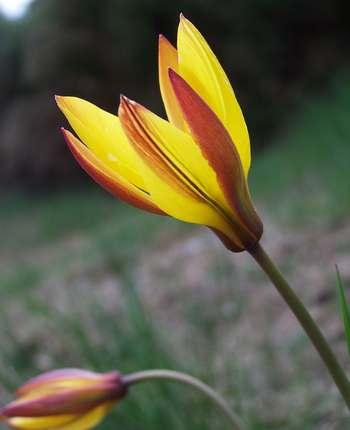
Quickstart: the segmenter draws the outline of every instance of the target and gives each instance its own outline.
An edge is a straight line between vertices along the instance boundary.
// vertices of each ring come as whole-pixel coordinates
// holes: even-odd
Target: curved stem
[[[234,430],[243,430],[239,419],[232,411],[227,403],[221,396],[205,383],[187,374],[181,372],[159,369],[149,370],[132,373],[124,376],[122,381],[128,386],[143,382],[154,380],[170,380],[188,385],[196,389],[206,396],[221,409],[232,424]]]
[[[316,349],[332,377],[350,411],[350,384],[345,373],[339,363],[336,357],[322,333],[310,314],[294,291],[289,285],[262,247],[258,244],[255,248],[249,251],[253,257],[269,278],[292,311],[303,328]]]

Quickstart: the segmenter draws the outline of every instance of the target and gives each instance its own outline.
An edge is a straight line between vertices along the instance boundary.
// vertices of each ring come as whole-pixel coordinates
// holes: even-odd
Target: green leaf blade
[[[340,273],[337,265],[336,264],[337,286],[338,294],[341,312],[342,317],[344,326],[345,334],[347,345],[349,355],[350,357],[350,314],[348,306],[346,300],[344,288]]]

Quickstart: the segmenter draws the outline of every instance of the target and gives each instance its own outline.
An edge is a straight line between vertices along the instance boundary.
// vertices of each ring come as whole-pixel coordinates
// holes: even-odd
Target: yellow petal
[[[173,171],[172,175],[177,177],[191,189],[197,193],[198,190],[218,203],[218,205],[228,207],[226,200],[217,178],[217,174],[211,166],[208,160],[204,155],[200,147],[189,134],[183,132],[167,121],[161,118],[139,104],[128,100],[128,105],[141,125],[144,138],[141,142],[143,149],[148,143],[148,152],[153,151],[158,158],[162,159],[168,173]]]
[[[185,124],[171,85],[169,79],[168,72],[169,68],[178,71],[178,64],[177,51],[172,45],[164,36],[160,35],[159,38],[158,62],[159,72],[159,81],[162,98],[169,121],[179,128],[185,130]]]
[[[61,426],[56,428],[58,430],[86,430],[91,429],[98,425],[102,420],[108,413],[112,407],[114,403],[109,402],[109,403],[99,406],[95,408],[86,414],[73,421]]]
[[[67,369],[61,369],[49,371],[32,378],[23,385],[17,389],[16,394],[17,397],[23,396],[31,393],[41,388],[52,387],[56,389],[61,388],[73,388],[76,386],[82,386],[86,384],[92,384],[100,381],[103,375],[93,372],[80,369],[69,368]]]
[[[230,83],[218,60],[199,31],[195,28],[193,24],[181,15],[179,25],[177,42],[179,70],[180,74],[205,101],[217,115],[229,132],[240,156],[244,171],[247,177],[250,165],[250,145],[248,132],[243,115]]]
[[[262,224],[255,210],[250,197],[247,181],[244,174],[239,156],[226,129],[216,115],[205,102],[190,86],[184,79],[175,72],[170,69],[169,77],[184,117],[191,132],[192,137],[201,149],[203,155],[215,172],[217,180],[229,206],[229,208],[221,202],[221,205],[217,200],[213,203],[230,218],[236,232],[239,236],[246,249],[255,245],[262,235]]]
[[[117,171],[121,175],[129,182],[141,189],[145,189],[140,167],[142,164],[137,155],[129,143],[121,128],[118,117],[109,113],[86,101],[75,97],[68,97],[56,96],[56,100],[59,107],[69,122],[72,127],[83,142],[96,156],[113,170]]]
[[[153,190],[152,195],[154,203],[166,213],[171,216],[185,222],[209,226],[221,231],[231,238],[236,242],[240,240],[233,234],[232,227],[217,211],[204,200],[193,197],[185,193],[182,193],[177,189],[171,186],[164,178],[157,175],[154,170],[150,169],[147,178],[147,185]]]
[[[8,419],[7,423],[12,427],[19,430],[86,430],[91,429],[100,423],[113,406],[114,402],[110,402],[95,408],[83,415],[63,415],[31,418],[23,417],[19,417]]]
[[[140,105],[123,97],[121,101],[119,112],[120,119],[125,132],[143,159],[149,170],[144,175],[147,186],[151,191],[152,200],[158,207],[171,216],[187,222],[206,225],[217,229],[232,237],[232,227],[229,221],[216,209],[219,205],[212,204],[215,199],[227,207],[222,191],[217,182],[216,174],[209,165],[208,161],[204,158],[199,147],[195,143],[189,135],[183,132],[168,122],[160,118]]]
[[[76,419],[76,416],[72,415],[63,415],[59,416],[52,416],[31,418],[23,417],[10,418],[6,421],[10,426],[16,429],[23,430],[38,430],[59,429],[64,425],[69,423]]]
[[[158,214],[163,214],[161,210],[154,204],[150,195],[129,182],[114,169],[113,170],[106,164],[95,156],[91,150],[90,150],[69,132],[63,129],[63,132],[67,143],[74,156],[82,168],[100,185],[116,197],[134,206],[147,211]]]
[[[61,379],[46,380],[35,382],[35,381],[22,387],[17,390],[17,397],[20,397],[20,400],[29,400],[46,394],[50,394],[59,390],[64,390],[77,388],[77,389],[96,385],[100,382],[85,378],[75,378],[71,378]],[[70,133],[65,130],[65,133],[69,134],[72,140],[74,139],[78,140]],[[89,151],[85,146],[84,148]]]

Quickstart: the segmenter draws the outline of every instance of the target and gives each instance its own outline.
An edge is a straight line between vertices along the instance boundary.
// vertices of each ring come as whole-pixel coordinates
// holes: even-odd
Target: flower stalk
[[[242,430],[243,428],[238,417],[233,413],[228,404],[217,392],[201,381],[185,373],[163,369],[141,371],[123,375],[116,371],[101,374],[79,369],[59,369],[42,374],[30,380],[19,388],[16,392],[16,399],[3,407],[0,407],[0,421],[4,421],[8,426],[17,430],[42,430],[46,429],[65,430],[82,430],[91,429],[98,425],[109,412],[114,404],[125,397],[130,386],[143,382],[162,379],[185,384],[199,391],[220,409],[229,420],[233,430]]]
[[[232,425],[232,429],[237,430],[242,430],[243,428],[240,420],[233,412],[224,398],[215,391],[209,386],[196,378],[182,372],[160,369],[153,370],[146,370],[133,373],[123,376],[123,381],[126,387],[140,383],[155,380],[164,380],[173,381],[187,385],[199,391],[203,394],[221,410],[228,419]]]
[[[203,225],[210,228],[230,251],[237,252],[248,251],[264,271],[299,321],[328,369],[347,405],[350,410],[350,383],[328,343],[310,314],[276,267],[259,243],[263,233],[263,226],[251,199],[248,184],[248,177],[251,161],[249,133],[240,106],[227,76],[214,53],[199,30],[181,14],[178,30],[176,48],[162,35],[159,39],[159,85],[168,120],[162,119],[141,105],[121,95],[118,115],[111,114],[84,100],[74,97],[56,96],[57,104],[77,135],[62,129],[67,144],[80,165],[95,181],[115,196],[136,207],[155,214],[170,216],[186,222]],[[237,421],[223,402],[212,390],[198,381],[177,372],[153,371],[128,375],[129,382],[134,383],[152,379],[171,379],[190,384],[205,393],[223,409],[238,429]]]
[[[252,249],[249,252],[268,277],[291,310],[301,325],[317,351],[328,370],[339,390],[350,411],[350,383],[344,371],[327,341],[309,312],[282,275],[268,255],[259,243]]]

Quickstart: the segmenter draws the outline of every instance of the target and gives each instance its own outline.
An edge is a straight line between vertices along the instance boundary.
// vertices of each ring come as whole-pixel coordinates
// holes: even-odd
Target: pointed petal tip
[[[177,88],[179,87],[183,87],[184,85],[190,87],[189,85],[177,72],[170,68],[168,68],[168,74],[172,87],[176,94],[177,92]]]
[[[60,105],[63,101],[63,98],[65,97],[58,95],[54,95],[54,98],[57,105],[60,106]]]
[[[118,111],[118,115],[120,118],[122,117],[125,110],[129,110],[132,105],[136,103],[134,102],[125,96],[126,95],[121,94],[120,97],[120,101]]]
[[[121,94],[120,95],[120,101],[118,109],[118,115],[120,119],[123,117],[123,114],[128,107],[129,105],[129,100],[125,95]]]
[[[118,109],[118,116],[122,124],[124,120],[124,119],[129,116],[130,112],[131,107],[132,109],[132,101],[125,96],[126,95],[121,94],[120,97],[120,101]]]
[[[168,75],[171,81],[172,81],[178,78],[179,76],[170,66],[168,69]]]
[[[186,25],[187,24],[191,24],[190,20],[181,12],[179,17],[180,25],[182,24]]]
[[[65,142],[70,149],[72,149],[74,145],[73,142],[74,135],[69,131],[63,127],[60,127],[60,130],[62,134],[65,141]]]
[[[164,47],[167,45],[172,45],[168,39],[162,34],[159,34],[158,37],[158,42],[159,56],[162,49]]]
[[[77,150],[75,141],[77,141],[77,138],[68,130],[63,127],[61,127],[60,130],[62,133],[64,140],[68,147],[73,153],[74,154]]]
[[[162,35],[164,34],[159,34],[158,37],[159,44],[167,44],[173,46],[166,36]]]
[[[123,95],[121,95],[120,98],[120,102],[118,111],[125,110],[125,109],[134,111],[142,108],[142,105],[141,105],[135,101],[130,99]],[[120,117],[120,112],[119,115]]]
[[[70,98],[74,98],[69,96],[64,96],[55,94],[54,96],[55,100],[57,103],[61,103]]]
[[[122,94],[120,94],[120,103],[122,104],[126,104],[130,105],[133,104],[137,104],[136,102],[130,99],[124,95]]]
[[[57,105],[62,112],[63,110],[64,109],[69,109],[69,99],[73,98],[71,97],[58,95],[54,95],[55,99]]]
[[[70,132],[68,130],[61,126],[59,129],[60,129],[60,131],[63,135],[66,140],[70,137],[69,136]]]

